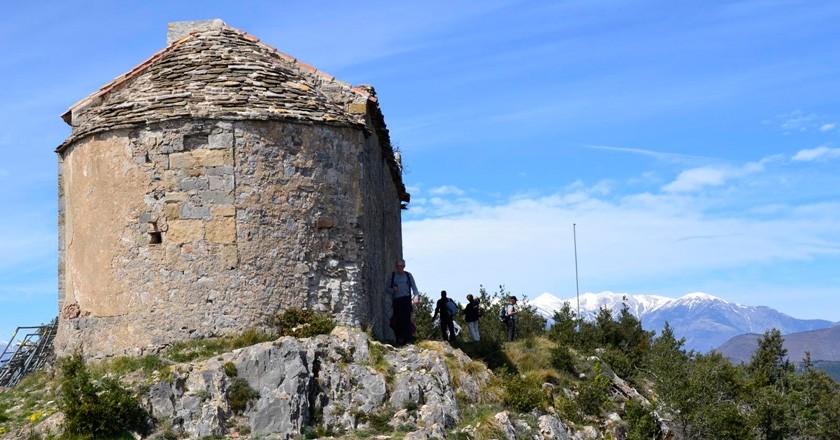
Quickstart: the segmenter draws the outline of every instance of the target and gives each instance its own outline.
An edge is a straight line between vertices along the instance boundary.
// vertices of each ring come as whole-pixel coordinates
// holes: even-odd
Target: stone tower
[[[371,328],[376,335],[385,336],[391,300],[383,295],[386,276],[401,253],[401,207],[410,200],[401,178],[401,163],[394,151],[373,88],[346,84],[265,44],[257,38],[217,21],[172,23],[167,47],[73,106],[62,117],[73,128],[70,136],[57,150],[59,158],[59,330],[55,347],[60,356],[80,347],[88,357],[148,353],[175,341],[233,333],[265,324],[266,318],[292,306],[332,313],[340,323]]]

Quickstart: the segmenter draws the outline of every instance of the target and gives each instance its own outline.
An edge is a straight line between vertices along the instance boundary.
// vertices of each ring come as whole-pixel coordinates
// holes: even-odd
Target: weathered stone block
[[[169,220],[174,220],[180,218],[180,203],[175,201],[168,201],[164,204],[163,211],[164,217]]]
[[[228,149],[233,147],[233,132],[228,132],[224,133],[213,134],[209,135],[208,140],[208,148],[213,149]]]
[[[206,178],[198,177],[190,177],[183,179],[179,180],[177,184],[177,188],[184,191],[198,190],[200,191],[209,189],[209,183]]]
[[[212,191],[221,191],[232,192],[234,188],[234,179],[232,175],[228,175],[226,176],[208,176],[209,188]]]
[[[219,258],[219,263],[223,268],[228,269],[233,269],[237,267],[238,263],[238,251],[236,245],[224,245],[220,247]]]
[[[202,219],[207,220],[211,218],[210,207],[204,206],[195,206],[185,203],[180,205],[179,217],[183,219]]]
[[[173,243],[186,243],[200,240],[204,238],[204,221],[200,220],[172,220],[168,222],[169,226],[166,236],[166,241]]]
[[[215,218],[222,217],[234,217],[236,213],[236,208],[232,205],[220,205],[214,206],[211,209],[212,216]]]
[[[366,113],[367,107],[366,103],[351,103],[349,106],[349,112],[352,114],[362,114]]]
[[[234,196],[232,191],[202,191],[197,194],[202,204],[210,206],[217,205],[226,205],[234,203]]]
[[[177,152],[169,154],[169,169],[190,169],[195,167],[196,163],[196,159],[193,155],[192,152],[189,151],[185,152]]]
[[[236,242],[236,226],[235,219],[231,217],[225,217],[206,222],[205,238],[209,241],[215,243],[232,243]]]
[[[201,149],[192,151],[195,162],[195,166],[204,167],[218,167],[226,165],[233,165],[233,151],[231,147],[226,149],[218,150],[213,150]]]

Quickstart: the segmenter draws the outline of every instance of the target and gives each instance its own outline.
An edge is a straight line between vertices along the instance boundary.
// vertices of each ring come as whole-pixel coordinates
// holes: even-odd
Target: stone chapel
[[[170,23],[167,47],[74,105],[61,117],[73,128],[69,138],[57,148],[59,164],[59,331],[54,345],[59,356],[80,348],[86,357],[149,353],[175,341],[229,334],[264,325],[267,318],[293,306],[331,313],[339,323],[371,329],[376,336],[386,336],[390,304],[383,287],[396,259],[402,256],[401,210],[410,199],[403,182],[399,155],[394,151],[373,87],[349,85],[264,43],[254,36],[214,21]]]

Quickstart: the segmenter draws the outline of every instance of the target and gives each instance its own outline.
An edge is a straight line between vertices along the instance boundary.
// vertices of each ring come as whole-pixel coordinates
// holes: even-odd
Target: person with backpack
[[[464,317],[470,332],[473,341],[480,341],[480,336],[478,328],[478,322],[483,312],[480,307],[479,299],[475,298],[471,293],[466,296],[468,303],[464,309]]]
[[[456,336],[453,319],[458,310],[457,305],[454,300],[448,298],[445,289],[440,293],[441,297],[436,303],[436,307],[432,319],[434,320],[439,314],[440,318],[440,324],[443,340],[448,341],[455,341]]]
[[[511,341],[514,339],[516,331],[516,322],[518,310],[516,305],[517,301],[516,296],[510,296],[508,305],[502,307],[506,319],[502,321],[506,323],[507,329],[507,340]]]
[[[413,297],[419,297],[419,291],[411,273],[405,271],[405,260],[399,259],[396,264],[396,270],[392,272],[388,278],[388,283],[386,289],[390,294],[392,298],[392,307],[393,313],[390,321],[391,327],[395,333],[396,345],[402,345],[408,343],[412,343],[414,339],[414,335],[412,319],[413,307]]]

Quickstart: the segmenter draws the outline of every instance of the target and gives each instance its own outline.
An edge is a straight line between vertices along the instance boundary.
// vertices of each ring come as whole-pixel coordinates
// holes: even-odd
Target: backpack
[[[499,317],[500,322],[501,322],[505,324],[509,323],[510,317],[507,313],[507,307],[503,305],[500,310]]]
[[[407,274],[407,279],[409,291],[410,295],[412,290],[413,284],[412,286],[413,279],[411,274],[407,271],[405,271],[406,276]],[[396,271],[392,272],[391,280],[391,284],[390,284],[392,287],[395,286],[395,279]]]
[[[454,317],[457,314],[458,310],[457,304],[455,302],[452,298],[448,298],[447,305],[447,309],[449,313],[450,317]]]

